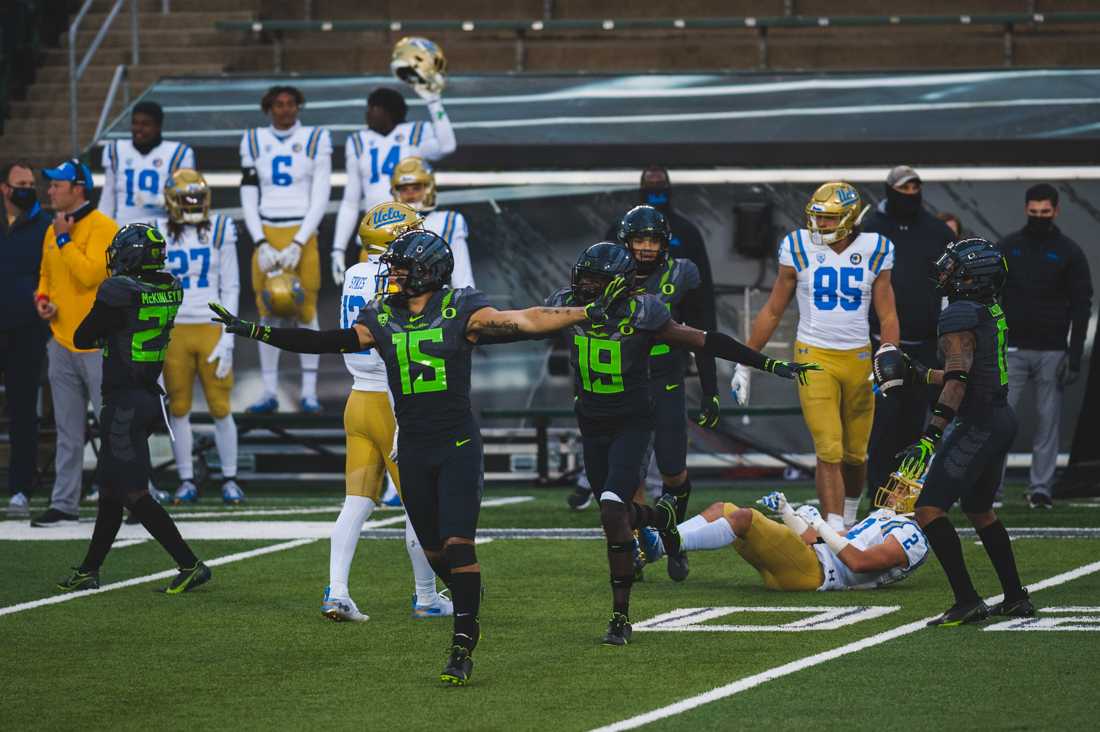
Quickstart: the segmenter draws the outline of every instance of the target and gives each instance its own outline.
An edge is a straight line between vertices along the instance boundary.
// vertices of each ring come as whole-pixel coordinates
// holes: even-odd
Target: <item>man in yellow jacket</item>
[[[49,182],[48,195],[56,216],[44,236],[40,278],[35,300],[38,315],[49,322],[53,338],[47,346],[49,379],[57,432],[55,463],[56,476],[49,509],[32,520],[32,526],[51,527],[77,521],[81,487],[87,406],[89,399],[98,415],[101,402],[102,357],[100,350],[82,350],[74,347],[73,336],[77,327],[91,310],[99,284],[108,277],[106,251],[118,227],[113,219],[95,209],[89,198],[93,188],[90,169],[76,158],[42,171]]]

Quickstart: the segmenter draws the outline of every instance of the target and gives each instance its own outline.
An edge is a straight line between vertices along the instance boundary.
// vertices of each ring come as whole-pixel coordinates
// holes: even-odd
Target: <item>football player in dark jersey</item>
[[[930,369],[913,360],[910,365],[911,381],[944,386],[922,438],[902,452],[899,470],[906,478],[917,479],[927,471],[923,488],[916,504],[916,518],[947,575],[956,603],[929,625],[954,626],[983,620],[991,614],[1015,617],[1034,617],[1035,609],[1021,583],[1008,533],[991,507],[1018,424],[1007,398],[1006,333],[1008,326],[997,296],[1006,279],[1007,267],[1001,251],[985,239],[967,238],[950,244],[936,263],[935,275],[938,288],[950,301],[938,319],[939,347],[945,358],[944,370]],[[1005,599],[990,610],[980,598],[966,569],[960,540],[946,513],[957,500],[976,530],[1000,581]],[[939,446],[948,424],[953,427]]]
[[[71,576],[57,585],[63,590],[93,589],[99,587],[99,570],[118,533],[125,506],[175,560],[180,571],[164,591],[176,595],[208,582],[212,573],[195,555],[181,536],[173,520],[147,490],[152,470],[147,436],[166,421],[161,389],[158,385],[175,316],[184,298],[180,282],[163,270],[167,247],[162,233],[147,224],[130,224],[120,229],[107,249],[108,278],[100,284],[93,307],[74,334],[74,344],[81,349],[103,348],[103,404],[100,416],[101,444],[97,472],[100,488],[97,518],[86,557]]]
[[[635,285],[662,301],[675,320],[702,331],[715,329],[715,315],[707,304],[698,267],[689,259],[671,257],[669,252],[671,232],[665,216],[653,206],[641,205],[633,208],[624,215],[617,230],[617,240],[631,251],[637,266]],[[684,378],[688,368],[689,355],[686,350],[659,343],[650,349],[650,397],[654,404],[654,425],[652,448],[665,493],[676,498],[677,523],[685,521],[691,487],[686,465],[688,443]],[[702,393],[702,409],[697,423],[708,428],[716,427],[721,416],[714,356],[700,355],[696,361]],[[688,574],[687,553],[668,556],[668,571],[671,578],[681,582]]]
[[[575,378],[576,412],[582,438],[586,473],[600,506],[601,519],[607,542],[613,601],[612,617],[602,643],[609,645],[627,645],[632,634],[628,612],[634,573],[632,530],[648,526],[657,527],[669,554],[680,554],[675,497],[665,494],[654,507],[633,502],[642,461],[653,431],[654,407],[650,392],[650,353],[654,345],[662,343],[693,351],[702,358],[723,358],[787,378],[804,381],[807,371],[819,368],[814,364],[789,363],[772,359],[719,332],[698,330],[675,321],[664,303],[654,295],[635,289],[628,300],[608,310],[608,323],[572,324],[571,361]],[[560,289],[546,301],[552,307],[584,306],[600,302],[601,293],[620,278],[634,283],[637,272],[635,260],[627,248],[614,242],[601,242],[586,248],[573,269],[571,287]]]
[[[450,658],[440,677],[445,684],[465,685],[472,670],[471,654],[479,639],[480,566],[475,553],[475,539],[482,487],[482,442],[469,400],[472,349],[480,343],[536,337],[585,322],[604,323],[607,310],[626,294],[627,284],[623,278],[609,279],[602,292],[579,307],[539,307],[509,311],[496,311],[483,294],[472,288],[447,288],[455,263],[448,243],[436,234],[416,229],[395,239],[381,259],[378,288],[381,297],[365,305],[351,328],[324,331],[273,328],[238,319],[215,303],[210,305],[227,330],[290,351],[320,353],[356,352],[376,347],[385,364],[399,429],[398,454],[405,508],[433,569],[451,590],[454,607],[454,630]]]

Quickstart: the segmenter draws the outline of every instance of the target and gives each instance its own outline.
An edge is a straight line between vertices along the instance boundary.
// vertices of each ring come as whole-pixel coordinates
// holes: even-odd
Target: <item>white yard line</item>
[[[616,732],[633,729],[686,712],[714,701],[724,699],[768,682],[855,652],[881,644],[893,639],[914,633],[926,627],[929,617],[820,653],[805,657],[762,672],[652,711],[593,730],[593,732]],[[1030,585],[1027,589],[1032,592],[1063,584],[1100,571],[1100,560]],[[987,599],[986,602],[996,602],[1003,598],[999,595]]]
[[[142,576],[102,586],[98,589],[78,592],[71,592],[0,608],[0,616],[12,614],[40,607],[57,604],[81,598],[93,596],[114,590],[172,577],[177,574],[177,570],[173,569]],[[209,567],[219,566],[301,546],[312,543],[315,539],[298,539],[253,550],[222,556],[205,562]]]

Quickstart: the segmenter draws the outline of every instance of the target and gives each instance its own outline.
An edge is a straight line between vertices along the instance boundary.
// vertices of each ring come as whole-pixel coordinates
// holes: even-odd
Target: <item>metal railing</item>
[[[510,32],[515,35],[516,53],[515,71],[523,71],[526,57],[526,42],[542,33],[565,32],[586,32],[611,33],[623,31],[669,30],[679,32],[706,30],[751,30],[757,36],[759,69],[769,68],[769,31],[773,29],[819,28],[954,26],[990,26],[1003,28],[1004,66],[1012,66],[1014,62],[1014,34],[1017,26],[1034,25],[1100,23],[1100,11],[1075,12],[927,15],[893,15],[871,16],[854,15],[814,16],[793,15],[752,17],[579,19],[439,20],[347,20],[341,21],[307,20],[217,21],[213,27],[222,31],[271,32],[275,34],[276,68],[280,70],[281,34],[285,32],[370,32],[419,33],[442,32]],[[792,0],[787,0],[785,7],[789,13],[793,6]]]
[[[123,91],[123,107],[129,106],[130,95],[128,73],[128,69],[125,64],[121,64],[116,67],[100,114],[95,132],[92,139],[97,140],[106,126],[109,114],[120,86]]]
[[[110,27],[127,0],[116,0],[85,54],[78,64],[76,46],[80,24],[93,5],[93,0],[86,0],[68,29],[69,53],[69,63],[70,141],[74,156],[79,155],[81,149],[78,140],[79,127],[78,94],[79,83]],[[131,65],[138,65],[140,61],[137,0],[129,0],[130,9]],[[121,73],[116,69],[111,91],[107,95],[113,99],[113,92],[117,90],[117,80]],[[101,113],[101,125],[105,122]]]

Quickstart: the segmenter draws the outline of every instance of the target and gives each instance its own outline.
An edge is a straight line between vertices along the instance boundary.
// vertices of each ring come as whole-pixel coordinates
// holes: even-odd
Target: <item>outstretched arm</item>
[[[211,302],[209,306],[216,316],[211,321],[224,324],[226,332],[267,343],[283,350],[301,353],[339,353],[356,352],[374,345],[373,337],[365,325],[355,323],[349,328],[325,330],[314,330],[303,328],[274,328],[238,318],[219,304]]]
[[[540,306],[519,310],[500,311],[491,307],[486,307],[479,310],[470,317],[467,327],[467,336],[472,342],[487,341],[498,343],[529,338],[558,331],[586,320],[587,316],[583,307],[556,307]]]
[[[689,349],[707,356],[711,356],[741,364],[777,375],[783,378],[798,378],[800,382],[805,383],[807,370],[820,370],[819,365],[792,363],[773,359],[721,332],[704,332],[671,320],[657,333],[657,340]]]

